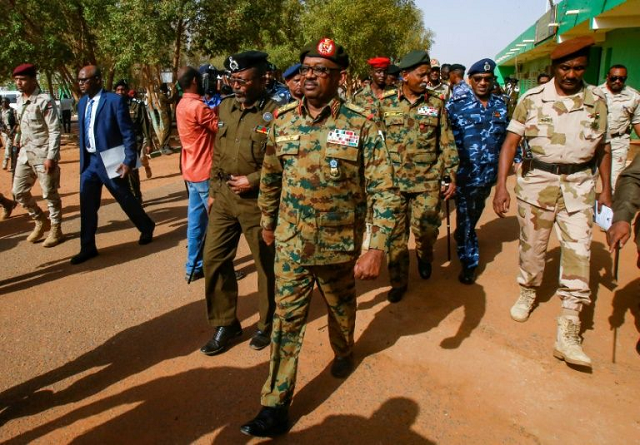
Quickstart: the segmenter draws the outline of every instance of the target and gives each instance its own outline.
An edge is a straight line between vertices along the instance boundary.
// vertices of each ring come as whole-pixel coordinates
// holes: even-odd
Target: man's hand
[[[247,176],[236,176],[230,175],[231,179],[227,183],[231,189],[234,193],[238,194],[249,191],[252,188],[248,180]]]
[[[598,206],[606,205],[606,206],[611,208],[612,206],[612,195],[611,190],[608,186],[607,188],[603,188],[603,189],[598,198]]]
[[[125,164],[123,163],[119,165],[119,166],[116,170],[117,173],[120,173],[120,178],[124,179],[124,178],[128,176],[131,170],[131,168]]]
[[[56,164],[56,160],[46,159],[43,164],[45,171],[45,173],[50,174],[52,174],[55,170]]]
[[[263,228],[262,231],[262,237],[265,244],[269,246],[273,244],[275,240],[274,230],[268,230]]]
[[[495,195],[493,201],[493,205],[494,211],[500,218],[504,218],[506,212],[508,212],[510,204],[510,196],[504,185],[500,187],[496,187]]]
[[[371,249],[359,257],[354,267],[354,275],[356,279],[367,280],[371,280],[377,278],[379,275],[383,257],[384,257],[384,252],[380,250]]]
[[[214,200],[214,198],[210,196],[209,195],[207,202],[207,209],[209,209],[210,210],[213,204]]]
[[[456,188],[456,184],[452,180],[447,186],[443,187],[441,187],[441,194],[445,201],[451,198],[455,195]]]
[[[629,239],[631,234],[631,224],[625,221],[619,221],[614,223],[613,223],[607,232],[607,243],[608,243],[610,252],[614,251],[616,247],[622,248]]]

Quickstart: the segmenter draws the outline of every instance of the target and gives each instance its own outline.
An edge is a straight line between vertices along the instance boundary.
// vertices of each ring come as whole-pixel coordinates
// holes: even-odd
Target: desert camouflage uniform
[[[441,99],[446,101],[448,99],[449,91],[449,87],[448,85],[441,82],[438,86],[434,87],[429,86],[427,87],[429,91],[433,92],[435,95]]]
[[[612,165],[611,182],[614,190],[618,176],[626,166],[630,142],[630,125],[636,125],[640,124],[640,93],[636,90],[626,85],[619,94],[615,94],[610,91],[605,83],[599,87],[607,100],[608,110],[608,122],[611,147]]]
[[[631,164],[620,174],[619,181],[619,186],[616,191],[614,199],[613,208],[614,213],[613,222],[624,221],[631,223],[634,216],[640,209],[640,155],[636,155]],[[635,220],[635,242],[640,253],[640,214]]]
[[[0,135],[4,148],[3,168],[6,167],[11,159],[11,155],[13,144],[13,136],[16,123],[15,111],[10,107],[6,109],[2,108],[0,111]]]
[[[391,286],[396,287],[403,287],[407,285],[409,272],[409,255],[408,246],[410,225],[415,237],[417,254],[421,261],[428,263],[433,262],[433,247],[437,238],[440,222],[440,180],[455,173],[458,165],[458,155],[453,135],[449,126],[444,107],[444,101],[429,91],[412,105],[400,90],[391,90],[382,97],[379,111],[385,134],[387,147],[393,164],[396,184],[400,192],[401,200],[400,213],[393,233],[387,258]]]
[[[353,347],[356,305],[354,265],[360,253],[368,204],[372,205],[373,223],[369,248],[386,250],[398,202],[393,183],[393,172],[381,134],[376,124],[365,117],[361,108],[335,97],[315,119],[310,116],[303,102],[290,104],[279,109],[269,134],[262,172],[258,203],[262,212],[261,224],[264,229],[275,230],[276,256],[275,264],[276,284],[276,308],[273,321],[270,375],[262,389],[262,406],[285,406],[290,403],[295,385],[298,357],[301,348],[312,291],[316,282],[327,304],[330,342],[336,357],[350,356]]]
[[[571,175],[558,175],[534,168],[523,176],[523,167],[517,172],[516,193],[518,201],[518,218],[520,225],[520,270],[518,281],[521,286],[538,287],[542,281],[545,263],[545,255],[551,230],[554,226],[561,245],[560,287],[557,292],[565,309],[581,310],[582,305],[590,303],[589,275],[590,251],[594,211],[596,178],[594,169],[587,168]],[[586,85],[576,96],[558,96],[553,79],[546,84],[527,91],[518,104],[507,130],[524,137],[528,140],[534,158],[547,163],[562,164],[580,164],[594,160],[596,150],[603,142],[607,142],[607,109],[605,99],[594,86]]]
[[[19,134],[17,143],[20,147],[13,184],[13,193],[16,199],[29,213],[34,220],[41,219],[43,214],[30,192],[37,177],[41,186],[43,198],[47,201],[49,210],[49,218],[52,224],[61,224],[61,201],[58,191],[60,184],[60,169],[57,161],[52,173],[46,174],[44,167],[44,161],[48,159],[58,161],[60,157],[60,123],[55,102],[49,94],[42,93],[37,87],[30,97],[26,99],[21,95],[17,99]]]
[[[506,134],[507,121],[507,106],[502,97],[491,94],[485,107],[471,90],[468,94],[458,94],[447,103],[446,107],[458,150],[460,162],[456,177],[456,228],[454,236],[457,244],[457,253],[462,265],[467,268],[477,268],[479,261],[479,245],[475,229],[497,177],[500,150]]]

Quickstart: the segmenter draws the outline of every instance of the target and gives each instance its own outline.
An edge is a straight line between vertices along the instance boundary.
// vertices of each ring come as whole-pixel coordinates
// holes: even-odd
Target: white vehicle
[[[4,99],[5,97],[9,98],[10,104],[10,105],[14,110],[17,109],[16,104],[17,99],[20,94],[21,96],[21,92],[17,91],[13,91],[3,90],[4,91],[0,91],[0,96]]]

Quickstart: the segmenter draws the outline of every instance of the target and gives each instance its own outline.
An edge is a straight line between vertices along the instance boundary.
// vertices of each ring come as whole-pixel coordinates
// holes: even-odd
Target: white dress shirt
[[[102,91],[102,89],[91,98],[88,98],[87,104],[85,109],[85,114],[91,102],[93,102],[92,106],[88,136],[89,138],[90,146],[86,148],[88,152],[92,153],[96,152],[96,145],[94,132],[94,128],[96,113],[100,99]],[[86,113],[85,115],[85,119],[87,118]]]

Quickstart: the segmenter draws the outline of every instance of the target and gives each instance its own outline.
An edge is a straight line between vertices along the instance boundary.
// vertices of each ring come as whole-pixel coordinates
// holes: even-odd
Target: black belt
[[[613,134],[611,134],[611,138],[618,138],[626,135],[630,135],[631,134],[631,130],[630,128],[625,131],[626,132],[621,132]]]
[[[539,160],[534,157],[531,161],[531,169],[537,169],[542,170],[553,174],[560,175],[569,175],[588,169],[593,169],[595,164],[593,159],[587,162],[582,163],[578,164],[557,164],[547,163]]]

